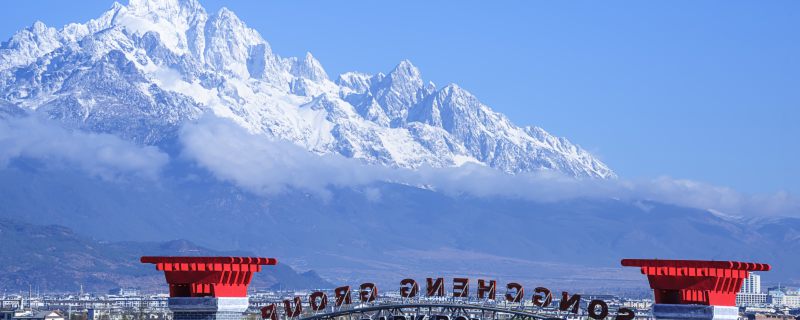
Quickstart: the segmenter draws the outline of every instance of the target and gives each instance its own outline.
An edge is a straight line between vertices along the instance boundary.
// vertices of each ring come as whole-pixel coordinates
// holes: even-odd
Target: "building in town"
[[[44,311],[31,311],[23,312],[14,316],[12,319],[15,320],[64,320],[65,318],[60,312],[56,311],[42,310]]]
[[[761,282],[760,275],[751,272],[748,277],[743,280],[742,288],[738,293],[751,294],[757,294],[761,293]]]
[[[736,305],[740,307],[755,307],[766,306],[770,304],[771,299],[769,294],[761,293],[738,293],[736,300]]]

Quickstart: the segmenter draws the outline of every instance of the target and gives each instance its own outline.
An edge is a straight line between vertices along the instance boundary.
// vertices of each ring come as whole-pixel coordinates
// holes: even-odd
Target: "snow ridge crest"
[[[68,125],[90,131],[110,133],[141,143],[157,145],[171,139],[182,124],[208,112],[230,119],[252,132],[290,141],[317,153],[336,153],[371,163],[404,168],[455,166],[470,162],[492,167],[510,174],[537,171],[550,171],[581,178],[615,178],[614,172],[594,156],[566,139],[553,136],[541,128],[516,126],[507,117],[494,111],[469,92],[453,83],[440,88],[423,79],[421,71],[408,60],[403,60],[387,74],[343,73],[332,81],[320,62],[309,52],[303,57],[282,57],[274,53],[268,42],[226,7],[211,15],[195,0],[129,0],[127,5],[116,3],[97,18],[84,23],[72,23],[58,30],[38,22],[18,32],[0,46],[0,99],[34,112],[41,112]]]

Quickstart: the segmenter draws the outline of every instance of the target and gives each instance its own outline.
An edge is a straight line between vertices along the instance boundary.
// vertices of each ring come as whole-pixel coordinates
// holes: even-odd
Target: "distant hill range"
[[[44,291],[67,292],[76,292],[82,286],[86,291],[101,292],[118,287],[133,287],[145,289],[166,291],[167,287],[161,272],[156,271],[152,265],[139,263],[139,258],[144,255],[214,256],[240,255],[253,257],[253,253],[241,252],[225,252],[212,250],[198,246],[186,240],[177,240],[165,242],[102,242],[77,234],[69,228],[54,225],[42,226],[18,222],[0,218],[0,289],[8,292],[26,291],[31,287]],[[299,273],[287,265],[280,264],[266,267],[254,277],[252,287],[269,288],[328,288],[334,286],[321,278],[313,271]]]
[[[357,285],[362,280],[394,285],[405,277],[449,276],[482,276],[559,286],[646,286],[637,269],[620,267],[621,258],[707,259],[751,261],[772,263],[776,268],[763,274],[765,282],[800,283],[800,240],[800,218],[738,218],[721,215],[712,211],[643,200],[579,199],[545,202],[499,197],[454,196],[410,186],[382,182],[363,188],[332,188],[330,198],[322,198],[300,191],[288,191],[279,195],[259,196],[195,171],[191,181],[163,178],[155,186],[149,181],[107,181],[68,171],[43,168],[38,164],[16,162],[0,173],[0,216],[28,222],[44,221],[70,227],[97,238],[124,241],[189,239],[203,246],[239,250],[275,257],[288,265],[315,270],[332,283]],[[120,265],[119,274],[143,275],[137,260],[138,255],[202,250],[195,247],[147,243],[99,243],[79,237],[63,228],[45,228],[26,225],[27,232],[4,233],[2,258],[10,262],[27,255],[26,262],[40,261],[45,269],[54,265],[47,254],[64,245],[64,254],[55,254],[80,277],[108,278],[95,270],[94,264],[75,263],[92,259],[66,259],[70,256],[82,257],[87,249],[101,267],[106,260]],[[81,241],[42,241],[35,247],[40,229],[53,236],[64,234]],[[1,278],[6,279],[23,276],[8,271]],[[135,276],[123,278],[133,284],[141,280]],[[380,199],[368,196],[368,191],[380,194]]]

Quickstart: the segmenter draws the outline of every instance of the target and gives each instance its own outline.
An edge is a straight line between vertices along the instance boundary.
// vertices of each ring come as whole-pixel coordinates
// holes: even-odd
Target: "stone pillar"
[[[143,263],[156,264],[156,270],[163,271],[169,287],[170,297],[168,301],[168,308],[172,311],[174,320],[241,320],[249,305],[249,301],[247,297],[247,288],[254,274],[261,271],[263,265],[277,265],[277,260],[273,258],[255,257],[168,257],[144,256],[139,260]]]
[[[168,308],[172,311],[174,320],[241,320],[245,311],[247,310],[249,303],[248,298],[238,297],[171,297],[168,301]]]
[[[737,320],[739,316],[736,300],[737,294],[742,287],[743,280],[748,278],[750,271],[768,271],[772,268],[769,264],[733,261],[671,260],[647,259],[623,259],[620,263],[624,266],[641,268],[641,273],[647,277],[654,295],[653,316],[659,320]]]
[[[739,312],[738,307],[726,306],[692,305],[690,304],[654,304],[652,309],[654,318],[658,320],[737,320],[739,316]]]

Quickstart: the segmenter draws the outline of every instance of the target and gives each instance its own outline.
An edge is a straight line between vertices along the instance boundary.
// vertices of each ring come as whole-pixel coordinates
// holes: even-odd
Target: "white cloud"
[[[353,160],[337,155],[315,155],[290,142],[273,140],[261,135],[253,135],[231,121],[208,115],[195,122],[184,126],[180,135],[184,149],[183,153],[185,157],[196,160],[198,164],[212,172],[218,179],[230,181],[257,193],[277,193],[289,188],[304,189],[324,196],[328,194],[328,186],[347,186],[368,184],[387,174],[391,170],[373,166],[364,166]]]
[[[62,164],[76,167],[92,175],[107,179],[113,179],[123,174],[132,174],[148,178],[157,178],[162,167],[168,163],[169,157],[157,148],[150,146],[139,146],[109,134],[98,134],[66,129],[56,122],[35,116],[0,118],[0,167],[5,167],[14,159],[19,157],[46,160],[49,165]]]
[[[303,189],[327,198],[330,186],[361,187],[380,181],[386,181],[426,187],[448,194],[467,194],[477,196],[497,196],[521,198],[538,201],[556,201],[575,198],[614,198],[634,200],[650,200],[705,209],[713,209],[730,214],[800,215],[800,201],[785,193],[767,196],[742,194],[731,189],[692,181],[662,177],[650,181],[606,180],[578,180],[555,173],[541,172],[509,175],[481,165],[467,164],[457,168],[423,168],[411,170],[364,164],[360,160],[350,159],[337,155],[316,155],[290,142],[273,140],[265,136],[252,134],[228,120],[207,115],[196,122],[184,126],[181,132],[181,140],[184,146],[184,156],[195,161],[221,179],[229,181],[257,193],[278,193],[290,188]],[[378,202],[381,194],[367,188],[369,200]]]
[[[661,177],[651,181],[641,182],[632,185],[629,191],[632,195],[660,201],[670,203],[699,208],[716,210],[727,214],[746,215],[783,215],[800,216],[800,200],[785,192],[779,192],[771,195],[755,194],[745,194],[728,187],[722,187],[700,182],[683,179],[675,179],[668,177]]]
[[[767,195],[744,194],[732,189],[689,180],[662,177],[647,181],[575,179],[551,172],[526,173],[509,175],[481,165],[468,163],[456,168],[436,168],[426,167],[412,170],[365,164],[361,161],[334,154],[328,155],[314,154],[292,143],[252,134],[229,120],[207,115],[197,121],[184,125],[180,133],[184,156],[214,174],[218,179],[232,182],[243,188],[259,194],[275,194],[291,189],[301,189],[325,198],[330,195],[330,187],[360,187],[369,201],[381,201],[381,190],[371,185],[377,182],[386,181],[428,188],[450,195],[464,194],[483,197],[511,197],[545,202],[579,198],[615,198],[629,200],[649,200],[716,211],[730,215],[783,215],[800,216],[800,200],[785,192]],[[98,134],[66,129],[60,123],[35,116],[0,118],[0,168],[7,166],[15,158],[40,159],[49,166],[64,165],[77,168],[94,176],[111,179],[126,175],[134,175],[155,180],[169,160],[169,156],[154,146],[140,146],[109,134]]]

